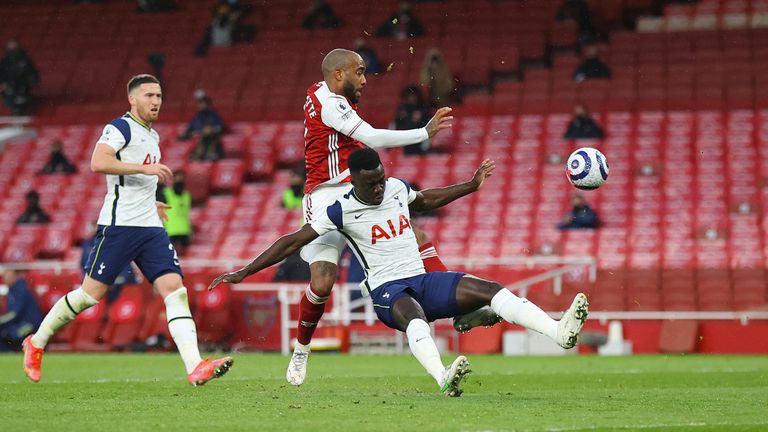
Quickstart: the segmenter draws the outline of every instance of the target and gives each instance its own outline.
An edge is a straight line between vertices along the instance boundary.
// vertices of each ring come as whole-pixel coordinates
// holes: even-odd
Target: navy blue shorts
[[[156,227],[103,226],[99,224],[94,242],[84,269],[86,275],[107,285],[112,285],[116,278],[131,261],[135,262],[146,278],[152,283],[159,277],[168,273],[175,273],[183,275],[176,252],[164,228]]]
[[[421,306],[429,322],[437,319],[453,317],[460,314],[456,299],[456,288],[460,280],[466,274],[457,272],[433,272],[393,281],[383,284],[372,291],[370,295],[376,312],[380,320],[390,328],[397,329],[392,311],[392,307],[398,299],[404,296],[409,296],[415,299]]]

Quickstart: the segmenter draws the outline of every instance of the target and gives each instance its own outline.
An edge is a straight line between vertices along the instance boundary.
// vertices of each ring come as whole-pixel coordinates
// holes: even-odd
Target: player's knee
[[[83,281],[81,285],[81,289],[92,298],[99,301],[105,296],[109,286],[99,281],[88,276],[86,276]]]
[[[329,295],[336,280],[337,276],[337,266],[327,262],[322,261],[311,264],[310,268],[311,276],[311,283],[312,289],[317,295],[324,296]]]
[[[158,292],[163,298],[177,290],[183,286],[182,278],[179,274],[175,273],[168,273],[159,277],[155,280],[153,284]]]
[[[489,299],[496,295],[500,290],[505,289],[502,285],[497,282],[491,281],[488,282],[484,284],[485,288],[485,293],[486,295]]]

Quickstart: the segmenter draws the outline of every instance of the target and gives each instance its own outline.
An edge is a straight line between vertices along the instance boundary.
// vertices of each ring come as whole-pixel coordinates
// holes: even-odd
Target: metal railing
[[[523,266],[530,268],[545,265],[556,265],[560,266],[506,285],[507,289],[518,292],[520,296],[526,296],[530,287],[535,284],[552,280],[552,290],[554,295],[560,295],[564,275],[587,268],[589,280],[594,283],[596,276],[596,260],[592,257],[533,256],[529,257],[497,258],[446,258],[442,260],[451,268],[462,267],[468,270],[485,266]],[[605,323],[612,320],[739,320],[743,325],[752,320],[768,320],[768,310],[757,310],[753,311],[711,311],[705,312],[683,311],[590,311],[590,319]],[[352,298],[352,292],[363,292],[358,284],[339,284],[335,287],[330,310],[323,316],[324,322],[343,325],[360,322],[370,326],[378,321],[371,302],[367,297]],[[232,290],[247,292],[276,292],[280,310],[280,325],[281,353],[290,354],[290,332],[298,323],[290,314],[291,305],[298,304],[307,285],[306,283],[243,283],[232,286]],[[50,270],[57,272],[67,269],[78,269],[78,264],[74,262],[54,261],[38,261],[30,263],[0,263],[0,268],[10,268],[22,270]],[[191,259],[184,262],[184,268],[235,268],[248,264],[248,260],[213,260]],[[559,318],[562,312],[549,312],[553,318]]]

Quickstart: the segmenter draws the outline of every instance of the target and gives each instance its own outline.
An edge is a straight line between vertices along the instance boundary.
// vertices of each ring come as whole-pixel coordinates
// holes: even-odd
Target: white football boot
[[[306,375],[308,358],[311,351],[309,345],[303,345],[297,342],[296,343],[286,374],[286,378],[290,385],[299,386],[304,382]]]
[[[586,295],[582,293],[578,293],[575,297],[569,309],[565,311],[558,324],[556,342],[563,348],[568,349],[572,348],[576,345],[580,331],[587,318],[588,312],[588,303]]]
[[[445,396],[452,397],[458,397],[464,392],[461,388],[461,380],[471,372],[469,368],[469,363],[466,357],[459,355],[450,366],[445,369],[441,390]]]

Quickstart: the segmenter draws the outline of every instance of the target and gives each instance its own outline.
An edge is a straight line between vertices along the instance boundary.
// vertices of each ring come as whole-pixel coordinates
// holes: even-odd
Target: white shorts
[[[337,264],[346,245],[344,237],[337,231],[331,231],[319,237],[303,247],[300,254],[303,259],[310,264],[319,261],[324,261]],[[310,223],[314,221],[317,215],[324,211],[344,194],[350,190],[351,186],[348,182],[334,185],[322,185],[317,187],[311,192],[303,196],[303,210],[305,223]]]

